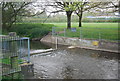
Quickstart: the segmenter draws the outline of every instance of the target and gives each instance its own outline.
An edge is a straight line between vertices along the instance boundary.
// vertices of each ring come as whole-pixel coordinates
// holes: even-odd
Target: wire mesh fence
[[[106,40],[115,41],[119,41],[120,40],[118,36],[119,30],[118,28],[94,28],[90,27],[92,28],[85,27],[73,28],[69,29],[61,27],[53,27],[52,30],[52,34],[53,36],[57,36],[72,37],[76,37],[82,39],[98,40]]]
[[[20,64],[25,62],[29,62],[30,60],[30,51],[29,42],[29,38],[21,38],[18,36],[11,37],[7,36],[2,36],[2,42],[0,42],[2,46],[2,74],[3,78],[2,76],[3,80],[7,75],[7,78],[19,78],[21,70]]]

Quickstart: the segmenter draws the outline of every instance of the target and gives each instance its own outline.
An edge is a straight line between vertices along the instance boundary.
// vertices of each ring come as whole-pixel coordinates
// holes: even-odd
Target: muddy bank
[[[118,41],[114,42],[103,40],[96,40],[82,39],[76,38],[64,37],[56,36],[48,35],[44,37],[39,41],[43,42],[55,44],[68,45],[74,46],[87,49],[98,50],[103,51],[114,52],[118,53],[119,52],[118,49],[119,42]]]

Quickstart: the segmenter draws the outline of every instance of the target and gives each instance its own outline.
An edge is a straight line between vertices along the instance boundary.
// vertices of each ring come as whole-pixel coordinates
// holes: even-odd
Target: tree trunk
[[[79,18],[79,27],[82,27],[82,22],[81,24],[82,19],[80,15]]]
[[[72,11],[68,11],[66,12],[67,16],[67,29],[71,29],[71,19]]]
[[[81,12],[79,16],[79,27],[82,27],[82,16],[83,12]]]

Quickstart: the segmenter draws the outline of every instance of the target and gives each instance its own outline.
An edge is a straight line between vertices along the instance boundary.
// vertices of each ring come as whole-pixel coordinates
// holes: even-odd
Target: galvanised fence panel
[[[2,45],[1,43],[2,47],[2,75],[4,79],[4,76],[7,76],[7,78],[19,78],[19,74],[21,73],[18,73],[22,71],[21,70],[20,64],[26,62],[30,62],[30,51],[29,38],[23,37],[25,38],[21,38],[18,36],[10,37],[12,36],[2,36],[2,43],[1,41]]]
[[[94,28],[90,27],[92,28],[88,27],[90,28],[86,27],[78,27],[69,29],[61,27],[53,27],[52,30],[52,34],[53,36],[57,36],[72,37],[76,37],[82,39],[98,40],[104,40],[115,41],[119,41],[120,40],[118,36],[119,32],[120,32],[118,28],[99,28],[95,27],[97,28]]]

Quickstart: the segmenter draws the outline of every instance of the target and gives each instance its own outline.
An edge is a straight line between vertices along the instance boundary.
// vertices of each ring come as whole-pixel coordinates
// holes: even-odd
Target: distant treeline
[[[65,15],[59,15],[57,16],[58,15],[47,18],[47,16],[45,17],[46,16],[42,17],[43,16],[39,17],[40,16],[36,17],[27,18],[23,19],[22,23],[23,22],[28,23],[55,23],[53,22],[57,23],[62,22],[67,22],[67,19]],[[119,18],[90,18],[84,17],[82,20],[82,22],[118,22],[119,20]],[[72,22],[78,22],[79,20],[78,21],[78,16],[74,15],[72,17]]]

